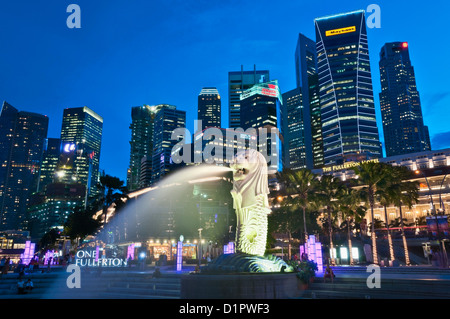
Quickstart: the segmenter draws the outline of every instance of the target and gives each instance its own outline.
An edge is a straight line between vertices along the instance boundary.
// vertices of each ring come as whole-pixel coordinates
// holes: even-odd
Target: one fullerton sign
[[[120,267],[127,266],[127,260],[119,258],[103,258],[97,255],[97,251],[91,251],[79,250],[76,254],[75,264],[81,267]]]
[[[342,34],[355,32],[356,31],[356,27],[354,26],[350,26],[348,27],[342,28],[330,30],[326,31],[325,34],[327,36],[332,36]]]

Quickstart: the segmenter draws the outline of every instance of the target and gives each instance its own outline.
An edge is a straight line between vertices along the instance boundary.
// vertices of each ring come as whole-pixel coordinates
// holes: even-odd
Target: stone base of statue
[[[292,270],[284,261],[278,258],[270,256],[266,257],[252,255],[241,253],[236,253],[232,254],[225,254],[218,257],[206,266],[202,267],[199,273],[182,276],[181,291],[181,299],[286,299],[298,297],[298,290],[296,274]]]
[[[231,254],[225,254],[221,255],[205,266],[201,268],[201,273],[206,274],[244,273],[273,272],[279,273],[282,272],[293,272],[292,268],[281,259],[273,256],[260,256],[243,253],[233,253]]]

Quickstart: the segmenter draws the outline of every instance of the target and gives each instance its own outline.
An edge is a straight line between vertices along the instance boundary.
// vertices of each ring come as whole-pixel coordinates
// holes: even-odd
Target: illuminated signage
[[[97,250],[87,251],[81,250],[76,253],[76,258],[75,262],[77,266],[84,267],[86,266],[91,267],[118,267],[127,266],[127,260],[119,258],[99,258],[99,253]]]
[[[63,149],[65,153],[68,153],[74,151],[76,146],[75,145],[74,143],[68,143],[64,145]]]
[[[371,159],[373,160],[369,160],[358,162],[348,162],[341,165],[336,165],[328,167],[324,167],[322,170],[323,172],[327,172],[343,170],[358,166],[362,163],[374,162],[376,163],[380,161],[377,159]]]
[[[348,27],[336,29],[326,31],[326,36],[332,36],[342,34],[355,32],[356,31],[356,27],[355,26],[351,26],[349,27]]]

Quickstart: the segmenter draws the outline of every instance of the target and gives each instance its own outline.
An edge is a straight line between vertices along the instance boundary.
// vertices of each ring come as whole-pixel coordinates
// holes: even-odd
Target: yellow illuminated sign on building
[[[366,160],[359,162],[347,162],[341,165],[336,165],[327,167],[323,167],[322,170],[324,173],[327,172],[339,171],[341,170],[350,169],[357,166],[361,163],[365,163],[372,162],[378,163],[380,161],[377,159],[372,159],[370,160]]]
[[[349,27],[348,27],[336,29],[326,31],[326,36],[331,36],[348,33],[354,32],[356,31],[356,27],[355,26],[351,26]]]

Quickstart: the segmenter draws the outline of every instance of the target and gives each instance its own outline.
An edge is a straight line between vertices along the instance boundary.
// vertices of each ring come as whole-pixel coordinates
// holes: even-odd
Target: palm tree
[[[393,261],[395,260],[394,250],[393,246],[392,235],[390,229],[389,221],[388,220],[387,207],[393,204],[392,193],[390,190],[391,183],[392,185],[394,175],[392,174],[393,166],[389,165],[384,165],[386,178],[380,184],[376,192],[376,196],[379,203],[384,207],[385,223],[387,231],[388,243],[389,246],[390,260]]]
[[[320,183],[318,188],[318,192],[316,193],[317,199],[326,212],[327,213],[328,227],[329,237],[330,243],[331,265],[335,265],[335,257],[333,253],[334,249],[333,240],[333,220],[332,215],[338,211],[339,206],[338,199],[344,191],[344,185],[339,178],[335,177],[331,175],[323,175],[320,180]]]
[[[392,172],[392,177],[393,181],[390,187],[391,194],[393,203],[399,208],[399,215],[401,231],[405,255],[405,262],[409,267],[410,263],[409,255],[406,238],[404,230],[404,220],[402,210],[402,206],[404,205],[410,208],[418,202],[419,194],[419,182],[404,181],[411,178],[411,173],[408,168],[401,166],[394,166]]]
[[[305,243],[308,239],[308,235],[306,219],[306,210],[314,206],[314,194],[318,185],[317,175],[313,174],[309,169],[303,168],[295,171],[289,170],[285,170],[277,176],[284,183],[286,191],[288,195],[288,204],[294,207],[301,207],[303,212],[303,220]]]
[[[361,201],[358,195],[359,195],[357,191],[349,187],[343,189],[343,191],[339,198],[339,211],[342,213],[345,220],[346,221],[342,224],[346,224],[348,245],[349,247],[350,265],[353,265],[354,263],[352,251],[351,228],[352,221],[358,222],[364,218],[366,212],[366,208],[361,205]]]
[[[357,177],[358,183],[362,187],[359,191],[366,204],[369,204],[371,215],[372,224],[371,227],[372,248],[373,258],[373,263],[378,265],[378,259],[376,239],[374,217],[374,209],[377,189],[381,186],[384,181],[386,177],[386,171],[383,164],[376,162],[364,162],[353,168],[354,171]]]
[[[100,187],[103,191],[103,209],[104,223],[106,226],[107,218],[107,211],[109,207],[114,203],[116,207],[116,211],[122,206],[124,205],[125,201],[128,197],[125,192],[126,192],[126,188],[122,185],[125,183],[118,178],[109,175],[105,175],[100,177]]]

